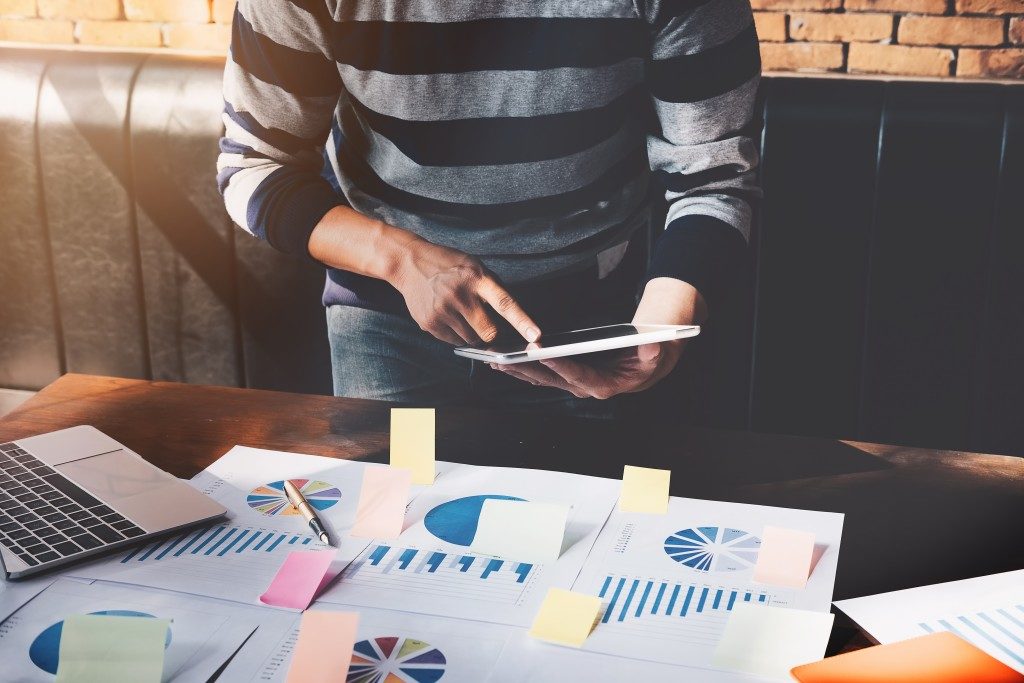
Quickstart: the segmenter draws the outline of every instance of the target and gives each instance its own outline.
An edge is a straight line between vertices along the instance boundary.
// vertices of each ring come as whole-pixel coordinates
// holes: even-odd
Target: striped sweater
[[[477,256],[506,283],[533,282],[591,265],[599,252],[624,242],[645,220],[654,192],[663,192],[669,204],[665,228],[655,243],[649,275],[674,277],[692,283],[710,302],[728,287],[744,257],[756,184],[753,104],[760,74],[758,44],[748,0],[239,0],[224,84],[226,131],[218,164],[218,180],[229,214],[238,225],[284,252],[306,254],[312,230],[329,209],[343,204],[433,241]],[[324,303],[372,303],[391,286],[352,274],[330,270]]]

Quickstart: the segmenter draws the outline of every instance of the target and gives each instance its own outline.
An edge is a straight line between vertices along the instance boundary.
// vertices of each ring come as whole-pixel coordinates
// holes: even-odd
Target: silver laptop
[[[227,510],[194,488],[152,465],[126,447],[91,426],[79,426],[0,444],[0,559],[5,578],[21,577],[222,516]]]

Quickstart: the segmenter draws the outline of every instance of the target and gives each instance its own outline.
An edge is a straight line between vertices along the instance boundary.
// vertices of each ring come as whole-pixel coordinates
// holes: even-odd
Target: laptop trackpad
[[[119,450],[60,465],[54,468],[148,532],[175,528],[224,513],[224,508],[191,487],[129,452]]]
[[[175,481],[170,476],[141,459],[122,450],[119,450],[58,465],[55,469],[89,492],[109,505],[116,505],[119,501],[139,496],[144,496],[167,486],[170,481]]]

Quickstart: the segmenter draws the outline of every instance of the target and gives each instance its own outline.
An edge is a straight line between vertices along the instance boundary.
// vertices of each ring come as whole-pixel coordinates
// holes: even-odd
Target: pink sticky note
[[[364,471],[363,481],[354,525],[350,533],[351,537],[388,539],[395,538],[401,534],[412,483],[412,471],[404,468],[380,467],[367,467]]]
[[[287,683],[346,683],[352,657],[359,615],[349,612],[307,611],[302,616],[299,635],[293,653],[287,679]]]
[[[303,610],[309,606],[336,556],[336,551],[292,551],[287,557],[264,594],[260,595],[260,601],[267,605]]]
[[[762,583],[803,589],[809,576],[815,545],[815,537],[813,533],[778,527],[765,526],[762,534],[760,547],[753,577],[755,581]]]

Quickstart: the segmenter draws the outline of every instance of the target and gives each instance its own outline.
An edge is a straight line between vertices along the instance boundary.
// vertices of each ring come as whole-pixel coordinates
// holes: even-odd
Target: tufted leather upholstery
[[[867,81],[825,78],[766,78],[762,89],[764,202],[759,213],[751,272],[738,274],[754,285],[726,311],[720,311],[687,356],[688,368],[660,388],[662,411],[697,422],[762,430],[1024,454],[1024,305],[1024,88],[1015,85]],[[0,387],[37,389],[67,371],[322,393],[330,392],[329,360],[319,296],[323,273],[312,264],[280,255],[230,225],[214,183],[222,60],[168,55],[63,52],[6,48],[0,59]]]

